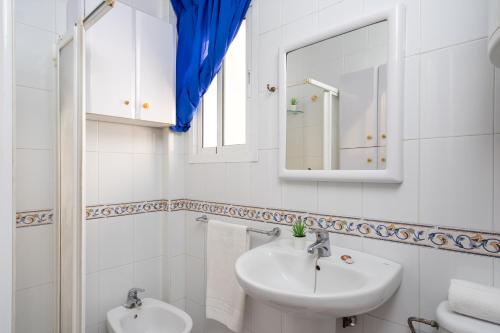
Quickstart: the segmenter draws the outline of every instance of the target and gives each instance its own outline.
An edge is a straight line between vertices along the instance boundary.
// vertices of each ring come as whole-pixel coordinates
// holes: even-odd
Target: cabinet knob
[[[144,102],[142,106],[144,109],[149,109],[150,105],[148,102]]]
[[[125,100],[124,103],[124,105],[128,106],[130,103],[130,101],[129,100]]]
[[[372,140],[373,136],[372,138],[372,135],[368,134],[367,136],[367,140]]]
[[[382,157],[381,160],[381,162],[385,163],[386,162],[386,158]]]
[[[367,158],[367,163],[372,163],[373,159],[372,161],[372,158]]]
[[[382,134],[381,137],[382,139],[386,139],[387,138],[386,134]]]

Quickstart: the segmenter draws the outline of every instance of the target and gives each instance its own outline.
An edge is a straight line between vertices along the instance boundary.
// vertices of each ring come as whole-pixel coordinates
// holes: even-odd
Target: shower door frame
[[[14,113],[14,92],[13,85],[14,81],[13,64],[14,60],[13,53],[13,0],[0,0],[0,7],[0,91],[1,97],[0,108],[0,186],[3,190],[0,194],[0,298],[0,332],[14,332],[14,292],[15,288],[14,271],[15,214],[14,209],[14,135],[15,128]]]
[[[106,14],[115,5],[115,0],[105,0],[93,11],[84,18],[78,19],[74,26],[73,33],[59,42],[58,55],[58,131],[57,145],[58,155],[58,179],[57,193],[60,247],[59,262],[59,309],[58,332],[71,333],[80,333],[85,332],[85,232],[84,223],[86,218],[85,189],[85,150],[86,135],[85,78],[85,31]],[[60,56],[65,47],[72,47],[73,51],[72,76],[71,99],[65,107],[61,106],[62,91],[65,87],[59,83],[63,71]]]

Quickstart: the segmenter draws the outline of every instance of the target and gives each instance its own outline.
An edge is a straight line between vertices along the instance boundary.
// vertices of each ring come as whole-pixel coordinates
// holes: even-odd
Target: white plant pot
[[[290,105],[289,108],[290,111],[297,111],[297,105]]]
[[[306,245],[306,238],[305,236],[303,237],[293,237],[293,244],[295,249],[300,250],[304,250]]]

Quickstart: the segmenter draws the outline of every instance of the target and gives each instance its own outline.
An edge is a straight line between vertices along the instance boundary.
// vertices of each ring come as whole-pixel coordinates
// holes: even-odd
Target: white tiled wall
[[[166,222],[166,213],[162,212],[151,213],[92,220],[86,221],[86,267],[87,285],[86,290],[87,332],[103,331],[106,312],[111,309],[124,303],[128,289],[135,287],[141,287],[147,290],[145,296],[162,299],[162,272],[166,254],[164,247],[168,244],[173,247],[173,242],[163,243],[163,234],[169,235],[168,229],[164,233],[164,228],[172,228],[175,224]],[[89,205],[162,199],[162,171],[164,163],[162,130],[150,128],[93,121],[87,121],[87,127],[86,200]]]
[[[54,57],[56,36],[60,31],[58,22],[65,17],[56,18],[56,11],[63,3],[58,0],[15,0],[14,4],[15,10],[15,59],[16,143],[15,187],[16,195],[16,211],[54,209],[55,181],[55,121],[56,117],[55,100],[55,68]],[[55,286],[56,240],[56,225],[43,225],[29,228],[17,228],[16,233],[16,333],[43,332],[54,332],[56,292]]]
[[[398,0],[262,0],[255,3],[259,10],[259,64],[257,72],[259,85],[259,107],[254,110],[259,116],[259,162],[253,163],[189,164],[185,155],[177,157],[185,163],[170,163],[169,175],[185,175],[184,194],[186,198],[318,212],[341,215],[463,228],[500,231],[500,138],[500,104],[499,73],[489,62],[486,55],[486,24],[487,0],[406,0],[406,44],[404,115],[404,154],[405,178],[402,184],[329,183],[280,180],[277,176],[277,94],[267,93],[266,84],[276,85],[278,78],[277,54],[279,45],[365,13],[394,5]],[[375,311],[360,318],[356,328],[344,329],[337,322],[337,332],[374,333],[407,333],[406,318],[419,315],[433,320],[437,304],[445,298],[450,278],[464,278],[488,284],[500,285],[500,259],[477,256],[341,235],[331,235],[335,245],[361,250],[394,260],[404,266],[404,284],[389,302]],[[186,309],[194,319],[196,332],[227,332],[224,328],[204,319],[203,299],[200,289],[204,284],[205,227],[194,221],[196,214],[186,212]],[[247,316],[246,332],[258,333],[277,332],[296,332],[281,312],[251,300]],[[181,154],[187,150],[175,147],[174,153]],[[180,142],[184,139],[177,137],[173,142]]]

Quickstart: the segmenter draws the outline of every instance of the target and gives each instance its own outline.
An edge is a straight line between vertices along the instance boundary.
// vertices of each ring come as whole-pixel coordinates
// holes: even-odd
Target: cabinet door
[[[175,59],[176,47],[173,26],[159,19],[138,11],[136,11],[136,17],[137,33],[136,31],[137,54],[137,115],[138,119],[162,123],[175,124]]]
[[[378,160],[377,151],[377,147],[373,147],[369,148],[340,149],[340,170],[377,170],[377,158]]]
[[[87,113],[128,118],[134,118],[135,75],[134,48],[133,10],[129,7],[120,3],[116,3],[115,7],[89,29],[86,35],[86,73],[87,77],[86,86]]]
[[[345,74],[341,76],[339,88],[339,139],[341,148],[352,148],[377,146],[377,138],[378,134],[377,127],[378,120],[377,113],[376,74],[374,68],[369,68],[362,70]]]

